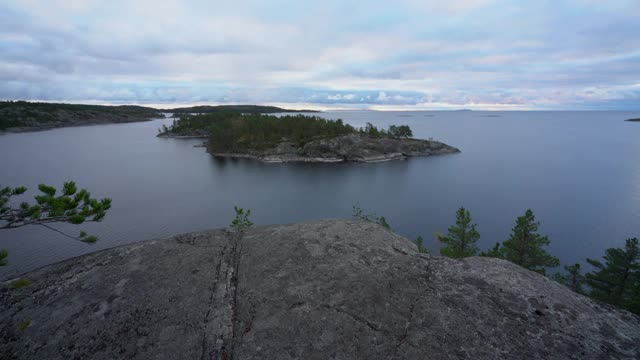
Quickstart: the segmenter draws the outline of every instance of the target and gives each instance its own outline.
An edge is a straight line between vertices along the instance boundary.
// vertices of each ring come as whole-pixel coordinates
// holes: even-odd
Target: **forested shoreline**
[[[44,130],[54,128],[97,124],[122,123],[145,121],[165,117],[159,110],[152,108],[132,105],[112,106],[57,103],[30,102],[23,101],[0,101],[0,132],[4,131],[15,132]]]
[[[159,109],[150,107],[134,105],[123,105],[115,106],[41,102],[19,101],[0,101],[0,132],[17,132],[45,130],[54,128],[97,124],[124,123],[146,121],[156,118],[164,118],[166,112],[184,116],[190,114],[208,114],[231,113],[246,114],[316,112],[312,110],[292,110],[271,106],[249,105],[235,105],[199,106],[168,109]]]

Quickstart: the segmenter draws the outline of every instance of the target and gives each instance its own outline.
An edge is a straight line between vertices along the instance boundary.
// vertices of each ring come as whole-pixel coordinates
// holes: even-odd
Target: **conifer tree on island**
[[[76,240],[88,243],[96,242],[97,238],[82,231],[78,237],[71,236],[49,225],[53,223],[69,223],[77,225],[87,222],[98,222],[102,220],[111,206],[111,199],[105,198],[99,200],[92,198],[90,193],[84,189],[78,190],[75,182],[65,182],[60,195],[56,196],[57,191],[54,187],[41,184],[37,187],[42,194],[34,196],[35,204],[22,201],[18,207],[12,206],[11,199],[24,194],[28,189],[23,186],[13,188],[9,187],[0,188],[0,230],[17,228],[29,225],[39,225]],[[8,254],[6,250],[0,250],[0,265],[5,265]]]
[[[557,273],[553,275],[553,279],[564,285],[568,287],[575,292],[579,293],[583,293],[582,285],[583,285],[585,280],[583,275],[581,273],[581,267],[579,263],[571,265],[565,265],[564,267],[566,274]]]
[[[528,209],[524,215],[517,218],[516,225],[513,227],[510,238],[502,244],[502,253],[505,259],[530,270],[545,274],[545,267],[555,267],[559,265],[559,259],[546,252],[543,247],[549,245],[550,242],[547,236],[543,236],[537,233],[540,223],[535,221],[535,217],[531,209]]]
[[[415,243],[419,253],[428,253],[428,249],[423,246],[423,238],[422,236],[418,236],[414,242]]]
[[[489,249],[490,250],[483,251],[478,255],[482,257],[483,257],[504,258],[503,249],[500,242],[496,242],[496,243],[493,248]]]
[[[453,258],[462,258],[476,255],[478,251],[476,244],[480,237],[480,233],[476,230],[477,224],[472,222],[470,212],[463,207],[460,207],[456,213],[456,224],[449,227],[447,236],[437,235],[438,240],[446,245],[440,249],[441,256],[442,255]]]
[[[596,271],[586,274],[586,281],[591,289],[590,296],[601,301],[618,306],[640,313],[640,250],[637,237],[626,240],[624,249],[618,248],[611,248],[606,250],[604,257],[604,263],[593,259],[587,259],[588,263],[595,267]]]

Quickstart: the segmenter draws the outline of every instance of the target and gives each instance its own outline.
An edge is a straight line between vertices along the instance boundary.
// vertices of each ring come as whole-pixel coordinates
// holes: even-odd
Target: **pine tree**
[[[235,216],[231,223],[230,228],[234,231],[238,232],[242,232],[255,224],[248,219],[251,214],[251,210],[247,208],[246,212],[243,208],[239,208],[236,206],[234,206]]]
[[[635,283],[632,287],[630,299],[627,299],[624,306],[628,310],[636,314],[640,314],[640,279],[636,278]]]
[[[362,220],[369,222],[373,222],[378,224],[389,230],[392,230],[389,224],[384,216],[378,216],[373,213],[365,213],[363,209],[358,206],[353,205],[353,217]]]
[[[575,292],[579,293],[583,293],[582,286],[584,282],[584,277],[581,273],[581,267],[579,263],[573,265],[565,266],[564,267],[566,274],[555,273],[553,276],[553,279],[562,284],[568,287]]]
[[[463,207],[460,207],[456,213],[456,224],[449,227],[447,236],[437,235],[438,240],[446,245],[440,249],[441,256],[442,255],[453,258],[462,258],[476,255],[478,251],[476,244],[480,237],[479,233],[476,229],[477,224],[471,222],[470,212]]]
[[[67,237],[87,243],[93,243],[97,241],[97,237],[90,235],[83,231],[78,237],[69,235],[51,226],[54,223],[68,223],[77,225],[87,222],[101,222],[111,207],[111,199],[105,198],[99,200],[91,197],[90,193],[84,189],[79,190],[74,182],[65,182],[59,194],[55,187],[41,184],[37,187],[42,194],[34,196],[35,203],[22,202],[17,206],[12,206],[12,199],[23,195],[27,191],[26,187],[21,186],[13,188],[9,187],[0,188],[0,230],[18,228],[29,225],[39,225],[59,233]],[[7,250],[0,250],[0,266],[6,265],[8,254]]]
[[[496,242],[495,246],[489,250],[481,252],[478,256],[487,257],[500,258],[504,258],[503,250],[500,242]]]
[[[640,308],[640,301],[637,296],[640,295],[640,250],[637,237],[626,240],[624,249],[618,248],[610,248],[606,250],[604,257],[604,264],[594,259],[587,259],[588,262],[598,270],[586,274],[586,281],[591,289],[590,295],[596,299],[618,306],[639,312]]]
[[[559,265],[559,259],[551,255],[544,250],[542,246],[547,246],[550,242],[547,236],[543,236],[537,233],[540,223],[535,221],[535,217],[532,210],[528,209],[524,216],[518,217],[509,239],[502,243],[504,258],[527,269],[544,274],[545,270],[544,267],[555,267]]]
[[[380,225],[389,230],[391,230],[391,228],[389,224],[384,216],[380,216],[377,220],[376,223]]]
[[[428,253],[428,249],[423,246],[423,240],[422,236],[418,236],[415,241],[416,246],[417,246],[419,254],[420,253]]]

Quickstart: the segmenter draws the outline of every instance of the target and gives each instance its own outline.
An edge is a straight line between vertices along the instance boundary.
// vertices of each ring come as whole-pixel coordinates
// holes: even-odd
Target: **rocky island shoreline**
[[[255,150],[244,153],[222,153],[208,148],[209,152],[216,157],[247,158],[269,163],[292,162],[325,163],[352,162],[379,162],[395,160],[403,160],[413,157],[441,155],[459,153],[459,149],[440,142],[431,140],[408,139],[375,138],[361,134],[348,134],[329,139],[313,140],[301,146],[297,146],[290,142],[283,142],[272,148],[259,151]]]

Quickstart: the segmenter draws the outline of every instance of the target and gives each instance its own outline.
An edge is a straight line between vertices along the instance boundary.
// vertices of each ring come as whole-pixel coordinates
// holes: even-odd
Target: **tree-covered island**
[[[364,128],[357,128],[345,123],[341,119],[328,120],[318,116],[298,115],[287,115],[279,116],[260,114],[251,114],[228,111],[196,115],[185,115],[174,121],[173,125],[159,129],[158,137],[201,137],[207,139],[206,146],[209,152],[215,156],[252,158],[266,162],[342,162],[346,161],[369,162],[403,159],[414,156],[425,156],[455,153],[460,150],[437,141],[413,139],[412,130],[406,125],[393,125],[386,129],[380,129],[368,122]]]
[[[114,106],[56,103],[47,103],[20,101],[0,101],[0,132],[11,132],[34,131],[63,127],[100,124],[137,122],[150,120],[154,118],[163,118],[164,116],[160,111],[152,108],[132,105]]]

